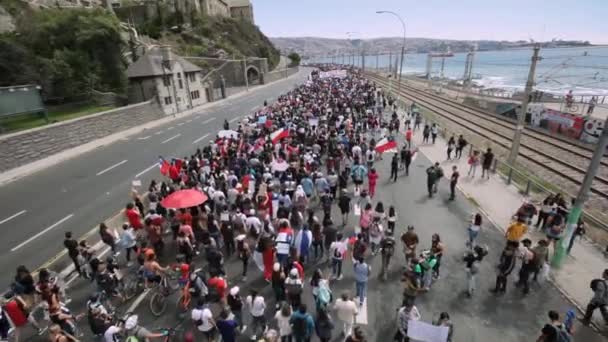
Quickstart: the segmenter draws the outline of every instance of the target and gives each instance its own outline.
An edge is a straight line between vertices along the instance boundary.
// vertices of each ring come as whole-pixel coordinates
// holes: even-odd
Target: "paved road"
[[[158,162],[158,156],[184,156],[192,152],[196,147],[208,143],[220,129],[224,119],[234,119],[260,107],[264,100],[269,100],[302,82],[311,70],[303,68],[297,75],[225,101],[194,114],[116,142],[3,186],[0,189],[0,229],[3,234],[0,243],[0,268],[6,271],[0,276],[0,284],[8,285],[16,266],[22,264],[34,269],[61,251],[64,231],[72,231],[76,237],[83,235],[104,220],[124,208],[131,186],[131,180],[140,178],[145,188],[151,179],[159,177],[158,170],[153,165]]]
[[[501,232],[485,224],[479,241],[489,247],[490,253],[481,266],[477,293],[471,300],[465,297],[466,280],[461,259],[464,251],[466,221],[475,208],[470,202],[461,196],[452,202],[447,200],[448,194],[447,184],[441,184],[438,195],[432,199],[428,199],[425,192],[425,169],[431,163],[422,155],[414,162],[410,177],[401,176],[397,183],[387,182],[388,160],[383,161],[377,166],[381,176],[376,200],[381,200],[386,206],[395,205],[399,218],[397,229],[399,234],[409,223],[415,226],[422,242],[420,247],[429,247],[432,233],[438,232],[447,246],[447,253],[442,262],[441,277],[433,286],[430,292],[418,298],[417,303],[423,320],[429,322],[442,311],[449,311],[455,326],[454,341],[480,342],[493,341],[534,341],[540,329],[547,321],[546,312],[552,308],[562,313],[573,306],[551,284],[535,285],[530,295],[524,298],[512,285],[513,277],[509,281],[509,287],[506,295],[497,298],[487,291],[494,285],[494,272],[493,267],[504,244],[504,239]],[[368,324],[363,326],[369,341],[390,341],[395,331],[395,314],[401,300],[400,269],[403,259],[398,248],[387,282],[378,279],[380,257],[369,258],[374,276],[369,285],[368,316]],[[233,257],[228,260],[227,270],[231,286],[238,284],[246,295],[249,289],[261,289],[268,305],[267,315],[269,319],[274,314],[271,290],[261,278],[261,273],[251,264],[249,281],[245,283],[239,281],[240,264]],[[151,315],[148,308],[148,297],[144,299],[135,311],[140,317],[140,322],[148,328],[171,327],[180,323],[172,311],[162,317],[156,318]],[[332,282],[332,288],[336,296],[346,289],[354,292],[354,283],[351,261],[344,261],[345,277],[340,281]],[[77,280],[71,290],[74,301],[70,306],[82,309],[85,298],[92,290],[92,285]],[[606,340],[588,328],[580,327],[575,336],[578,341],[598,342]],[[307,266],[307,283],[315,267],[327,268],[325,263]],[[313,305],[308,284],[305,288],[306,299],[311,309]],[[183,324],[186,329],[192,330],[191,322],[187,319]],[[352,232],[352,225],[344,228],[345,232]],[[169,301],[172,310],[176,296]],[[355,217],[351,216],[349,222],[355,222]],[[339,210],[334,207],[334,215]],[[202,262],[198,258],[197,266]]]
[[[469,201],[460,197],[453,202],[447,201],[447,184],[441,184],[438,196],[429,200],[425,193],[425,169],[430,163],[423,155],[414,162],[410,177],[401,176],[397,183],[387,183],[388,157],[377,166],[381,176],[376,200],[382,200],[386,206],[395,205],[399,217],[397,235],[408,224],[416,225],[423,247],[430,244],[431,234],[438,232],[447,245],[447,253],[443,260],[442,278],[436,282],[430,292],[420,297],[417,304],[426,322],[442,311],[450,312],[455,325],[455,341],[527,341],[534,340],[540,328],[547,321],[546,312],[552,308],[564,313],[572,305],[551,285],[534,286],[531,294],[524,298],[511,286],[503,297],[495,297],[487,292],[494,282],[493,266],[504,243],[502,235],[495,229],[486,225],[481,233],[480,242],[488,245],[490,252],[481,267],[477,295],[471,299],[464,298],[466,283],[461,257],[464,251],[466,221],[475,208]],[[31,211],[14,219],[9,225],[17,233],[25,224],[18,224],[19,220],[33,220],[39,213],[61,218],[75,210],[74,216],[28,245],[30,253],[21,252],[23,257],[41,259],[32,250],[56,252],[64,229],[71,229],[82,233],[88,230],[94,223],[121,208],[134,175],[152,165],[160,152],[166,155],[188,153],[194,149],[193,141],[216,129],[221,123],[220,114],[232,118],[259,104],[266,98],[286,88],[285,84],[277,84],[266,92],[234,101],[217,110],[191,117],[195,120],[179,127],[175,123],[112,145],[86,155],[76,165],[63,165],[27,178],[35,188],[45,186],[46,191],[21,194],[26,199],[31,198],[33,203],[53,189],[61,189],[62,185],[70,190],[64,195],[55,193],[47,201],[61,198],[56,207],[40,205]],[[375,277],[370,281],[368,307],[368,324],[364,328],[369,341],[389,341],[395,332],[395,314],[401,300],[400,269],[402,254],[398,250],[387,282],[381,281]],[[231,257],[226,265],[231,286],[238,283],[244,293],[253,288],[260,289],[267,300],[269,317],[275,314],[271,308],[274,304],[270,290],[255,267],[251,264],[249,282],[238,282],[239,263]],[[178,322],[172,310],[159,319],[150,315],[146,297],[135,310],[140,316],[140,323],[149,328],[175,326]],[[68,306],[77,311],[82,309],[89,293],[93,292],[93,284],[76,279],[69,290],[74,302]],[[345,278],[331,284],[336,296],[344,290],[354,291],[352,264],[347,260],[344,266]],[[576,340],[593,342],[605,340],[589,329],[580,327]],[[125,159],[129,161],[99,176],[94,176],[99,172]],[[85,191],[79,201],[69,199],[77,187]],[[369,258],[375,276],[379,271],[379,258]],[[315,267],[327,268],[324,263],[307,266],[308,279]],[[144,183],[153,177],[155,170],[142,176]],[[83,340],[92,340],[83,321],[81,325],[86,334]],[[312,308],[309,286],[305,290],[307,300]],[[13,266],[18,257],[13,255],[10,261],[1,261]],[[81,163],[87,167],[88,173],[77,170]],[[186,329],[192,329],[191,323],[187,319],[183,324]],[[180,132],[182,136],[162,144]],[[218,117],[213,122],[201,123],[213,117]],[[343,229],[352,233],[352,225]],[[130,167],[137,160],[141,160],[137,166]],[[170,311],[173,305],[174,297],[170,302]],[[43,338],[31,338],[35,342]],[[349,222],[356,222],[352,216]],[[151,136],[145,140],[137,139]]]

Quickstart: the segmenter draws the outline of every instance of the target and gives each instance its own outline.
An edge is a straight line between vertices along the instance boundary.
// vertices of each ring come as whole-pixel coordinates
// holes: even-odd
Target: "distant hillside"
[[[292,52],[296,52],[303,56],[321,55],[363,49],[372,53],[380,52],[397,51],[401,49],[403,39],[395,37],[378,38],[362,40],[356,39],[352,40],[315,37],[278,37],[274,38],[270,38],[274,45],[284,54]],[[471,40],[456,40],[421,38],[407,38],[406,43],[407,51],[411,53],[416,52],[420,53],[445,51],[449,48],[453,52],[462,52],[469,51],[473,46],[477,46],[479,51],[492,50],[498,50],[523,47],[532,45],[534,42],[524,41],[499,41],[481,40],[477,41]],[[555,41],[540,43],[545,47],[574,46],[585,46],[592,45],[587,41],[569,41],[553,40]]]

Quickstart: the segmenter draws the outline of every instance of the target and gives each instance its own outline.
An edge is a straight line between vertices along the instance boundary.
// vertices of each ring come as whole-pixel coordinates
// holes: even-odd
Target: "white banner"
[[[446,342],[448,337],[449,329],[447,326],[435,326],[431,324],[421,321],[415,320],[409,320],[407,333],[409,338],[417,341],[432,342]]]
[[[345,70],[332,70],[325,72],[321,72],[320,71],[319,76],[321,79],[328,78],[345,78],[347,75],[347,71]]]

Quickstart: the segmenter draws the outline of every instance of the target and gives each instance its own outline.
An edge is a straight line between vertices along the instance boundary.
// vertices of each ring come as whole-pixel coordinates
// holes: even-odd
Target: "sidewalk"
[[[460,173],[458,187],[466,197],[472,200],[495,227],[504,231],[511,221],[512,216],[524,201],[524,197],[514,185],[507,185],[499,174],[492,174],[488,180],[481,180],[481,167],[478,167],[477,172],[474,178],[466,176],[469,169],[466,154],[469,148],[465,148],[462,159],[447,161],[447,144],[443,138],[438,137],[435,144],[422,144],[422,134],[420,129],[413,137],[414,143],[425,156],[434,162],[440,162],[446,178],[451,176],[453,164],[457,166]],[[560,269],[551,269],[551,280],[565,297],[575,304],[579,310],[584,311],[593,294],[589,286],[592,279],[601,277],[601,273],[607,266],[606,258],[590,241],[583,239],[575,242],[570,255]],[[531,227],[527,235],[534,243],[546,236]],[[604,323],[598,310],[596,310],[593,320],[599,327],[605,327]],[[551,247],[550,256],[554,253]]]

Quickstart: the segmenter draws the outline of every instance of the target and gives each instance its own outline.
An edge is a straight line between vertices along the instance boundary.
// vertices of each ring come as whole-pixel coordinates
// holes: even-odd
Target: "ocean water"
[[[608,47],[579,47],[575,48],[549,48],[541,49],[540,54],[542,58],[537,64],[535,89],[559,95],[563,95],[572,89],[575,95],[582,96],[596,95],[603,96],[608,95]],[[523,90],[526,81],[533,52],[531,48],[509,50],[476,52],[474,60],[472,73],[476,84],[488,88],[498,88],[510,91]],[[453,57],[445,58],[443,77],[459,80],[463,78],[466,57],[466,53],[456,53]],[[427,54],[407,54],[403,68],[403,73],[410,75],[424,75],[426,68]],[[385,68],[389,66],[389,55],[380,56],[368,55],[365,59],[366,69]],[[441,58],[435,58],[433,63],[432,72],[433,77],[440,76],[441,70]],[[357,56],[354,63],[361,67],[361,57]],[[324,58],[320,62],[331,62],[331,59]],[[395,54],[391,59],[395,64]],[[336,60],[341,63],[341,56]]]

